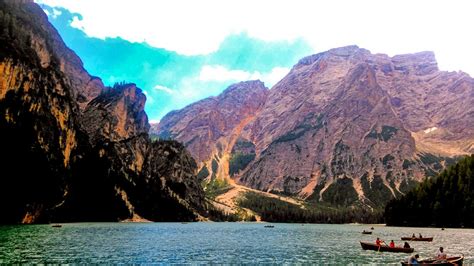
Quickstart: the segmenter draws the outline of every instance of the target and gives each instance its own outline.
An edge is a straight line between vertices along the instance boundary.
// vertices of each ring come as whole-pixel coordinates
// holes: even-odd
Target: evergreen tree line
[[[238,215],[230,213],[225,212],[212,207],[210,207],[208,211],[208,217],[211,221],[220,222],[225,222],[223,221],[232,222],[236,222],[241,220],[241,219]]]
[[[220,222],[230,222],[245,221],[252,222],[256,221],[256,217],[255,216],[250,214],[245,211],[240,209],[235,213],[231,213],[215,208],[211,203],[208,207],[207,216],[211,221]]]
[[[443,171],[441,174],[434,178],[427,179],[401,198],[390,201],[385,208],[385,217],[387,225],[408,226],[427,226],[450,227],[474,227],[474,154],[461,160],[456,164]]]
[[[378,211],[373,211],[360,207],[353,207],[335,208],[319,206],[308,204],[304,205],[303,207],[274,198],[266,197],[254,192],[248,192],[239,202],[239,206],[253,210],[260,215],[263,221],[272,222],[303,223],[347,223],[351,222],[368,223],[381,223],[383,220],[382,213]]]

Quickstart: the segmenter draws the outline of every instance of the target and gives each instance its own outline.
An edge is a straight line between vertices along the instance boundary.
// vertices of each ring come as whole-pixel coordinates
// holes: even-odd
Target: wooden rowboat
[[[401,240],[410,241],[422,241],[431,242],[433,239],[433,237],[421,237],[423,238],[415,237],[416,238],[410,237],[401,237]]]
[[[364,231],[366,230],[362,231],[362,234],[372,234],[372,232],[370,231]]]
[[[457,265],[463,265],[463,262],[464,256],[458,256],[454,257],[449,257],[445,260],[441,261],[434,259],[430,259],[420,260],[418,265],[440,265],[445,266],[452,265],[450,266]],[[404,265],[411,265],[406,261],[402,261],[401,264]]]
[[[379,246],[375,244],[371,243],[364,242],[360,242],[362,249],[367,250],[371,250],[385,252],[397,252],[410,253],[414,252],[414,248],[410,248],[396,247],[392,248],[386,245],[381,245]]]

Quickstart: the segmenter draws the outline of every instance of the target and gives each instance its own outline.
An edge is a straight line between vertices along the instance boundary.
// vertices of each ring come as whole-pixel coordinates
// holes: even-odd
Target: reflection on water
[[[449,255],[464,254],[466,263],[474,263],[474,229],[447,229],[443,231],[433,228],[408,228],[375,226],[373,235],[362,235],[360,231],[371,228],[367,225],[275,224],[275,228],[264,228],[264,224],[254,223],[145,223],[141,224],[127,223],[82,223],[78,224],[65,224],[60,228],[54,228],[48,225],[0,226],[0,263],[155,263],[159,262],[166,263],[297,263],[390,263],[399,264],[400,259],[407,258],[407,254],[366,251],[361,249],[359,241],[374,241],[377,236],[388,242],[393,239],[398,244],[402,244],[400,236],[410,236],[414,233],[434,237],[433,242],[409,242],[422,257],[433,256],[439,246],[443,246]]]

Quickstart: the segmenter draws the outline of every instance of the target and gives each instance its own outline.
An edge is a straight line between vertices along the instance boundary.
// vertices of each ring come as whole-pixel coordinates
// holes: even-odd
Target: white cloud
[[[76,16],[74,16],[71,23],[71,26],[81,30],[86,31],[86,30],[82,24],[82,21]]]
[[[215,96],[219,94],[228,86],[233,83],[248,80],[259,79],[264,82],[267,87],[270,87],[280,80],[289,72],[289,68],[275,67],[270,71],[265,73],[255,72],[249,72],[241,70],[230,70],[220,65],[207,65],[202,67],[201,71],[196,75],[182,79],[176,87],[172,89],[161,85],[156,85],[153,89],[146,94],[148,98],[151,93],[156,99],[155,103],[160,106],[161,110],[153,117],[162,117],[170,111],[180,109],[194,102],[210,96]],[[157,93],[165,91],[166,95]]]
[[[84,30],[90,36],[101,38],[119,36],[127,40],[137,42],[145,41],[153,46],[163,48],[187,55],[196,54],[206,54],[216,50],[225,37],[233,33],[246,32],[252,37],[267,40],[291,40],[302,36],[317,52],[344,45],[355,44],[375,52],[393,54],[410,53],[425,50],[431,50],[435,52],[442,69],[451,70],[462,69],[474,75],[474,65],[471,60],[474,56],[474,39],[470,34],[474,19],[472,13],[474,2],[469,0],[448,1],[438,0],[402,0],[396,1],[362,0],[357,1],[349,0],[318,1],[308,0],[258,0],[223,1],[207,0],[196,1],[190,0],[156,1],[141,0],[80,0],[36,0],[54,7],[60,6],[81,14],[84,20],[75,20],[73,25]]]
[[[248,80],[251,75],[250,73],[242,70],[230,70],[224,67],[219,65],[214,65],[212,66],[208,65],[203,66],[199,75],[199,80],[204,81],[229,81],[227,80],[239,81]]]
[[[51,15],[55,18],[61,15],[63,13],[58,9],[54,8],[53,11],[53,15]]]
[[[43,10],[48,17],[51,16],[50,12],[48,10],[44,9]]]
[[[202,81],[235,81],[256,80],[258,79],[264,82],[266,86],[270,87],[280,80],[288,73],[290,69],[282,67],[277,67],[273,68],[270,72],[266,73],[261,73],[257,71],[253,72],[249,72],[241,70],[230,70],[223,66],[219,65],[206,65],[202,67],[199,76],[199,80]]]
[[[162,91],[168,94],[173,94],[176,92],[172,89],[161,85],[156,85],[154,88],[155,90]]]
[[[274,67],[271,72],[264,74],[260,79],[265,82],[266,86],[272,87],[274,85],[281,80],[285,76],[289,73],[290,69],[289,68],[279,67]]]

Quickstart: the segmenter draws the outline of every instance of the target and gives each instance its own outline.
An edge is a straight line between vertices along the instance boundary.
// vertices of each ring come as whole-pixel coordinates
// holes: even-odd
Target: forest
[[[339,207],[337,208],[320,204],[306,203],[300,206],[275,198],[267,197],[255,192],[247,192],[244,197],[240,199],[239,206],[253,210],[260,215],[263,221],[272,222],[303,223],[349,223],[353,222],[366,223],[381,223],[383,220],[382,213],[378,211],[372,211],[362,207]]]
[[[402,226],[425,226],[448,227],[474,227],[474,154],[464,158],[456,164],[449,167],[436,177],[428,178],[402,197],[391,201],[387,204],[384,215],[387,225]]]

